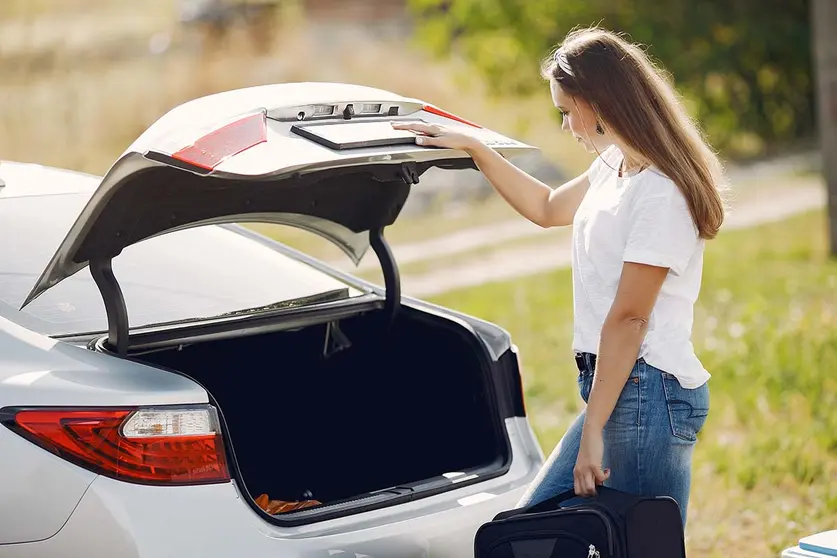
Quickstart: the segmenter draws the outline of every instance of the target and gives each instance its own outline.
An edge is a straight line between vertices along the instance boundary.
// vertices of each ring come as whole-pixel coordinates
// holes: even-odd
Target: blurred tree
[[[672,75],[693,115],[700,120],[715,146],[737,156],[761,153],[766,147],[814,135],[813,90],[811,72],[809,0],[705,0],[697,2],[690,0],[431,0],[409,0],[419,24],[419,37],[440,55],[457,49],[487,77],[494,93],[522,95],[542,86],[538,74],[541,59],[574,27],[595,24],[628,34],[630,39],[649,46],[649,51]]]
[[[830,236],[830,251],[833,256],[837,256],[837,31],[837,2],[833,0],[813,0],[811,16],[814,33],[814,48],[816,65],[817,107],[824,175],[828,189]]]

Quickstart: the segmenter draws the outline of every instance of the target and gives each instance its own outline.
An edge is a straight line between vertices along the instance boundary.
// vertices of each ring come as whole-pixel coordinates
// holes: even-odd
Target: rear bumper
[[[478,527],[499,512],[514,506],[536,474],[543,460],[525,418],[506,420],[512,444],[514,459],[507,475],[449,492],[393,507],[319,523],[290,528],[279,528],[265,522],[244,502],[235,484],[169,488],[134,485],[99,477],[91,485],[67,523],[54,537],[40,542],[0,547],[0,557],[30,558],[60,556],[169,558],[239,556],[281,556],[285,558],[321,558],[338,555],[349,557],[361,554],[375,558],[464,557],[473,555],[473,537]]]

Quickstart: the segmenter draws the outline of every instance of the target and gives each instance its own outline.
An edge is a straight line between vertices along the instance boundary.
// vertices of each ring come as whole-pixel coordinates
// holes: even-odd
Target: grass
[[[518,249],[523,249],[527,250],[536,249],[546,252],[554,250],[565,250],[569,254],[567,246],[570,241],[572,232],[571,227],[562,227],[539,232],[538,237],[524,237],[481,246],[462,253],[424,259],[398,266],[402,276],[407,276],[443,272],[464,264],[468,265],[489,258],[495,257],[499,254],[507,254]],[[368,270],[363,270],[359,275],[369,280],[376,275]]]
[[[825,218],[823,212],[814,212],[780,223],[723,234],[707,246],[702,293],[696,308],[694,336],[696,351],[712,374],[712,411],[696,451],[688,545],[690,556],[778,556],[782,548],[795,544],[798,538],[816,531],[837,528],[837,352],[837,261],[827,259]],[[546,453],[552,450],[582,404],[578,396],[570,347],[572,335],[571,272],[566,269],[513,282],[491,284],[434,297],[434,301],[498,323],[509,329],[522,350],[527,408]]]

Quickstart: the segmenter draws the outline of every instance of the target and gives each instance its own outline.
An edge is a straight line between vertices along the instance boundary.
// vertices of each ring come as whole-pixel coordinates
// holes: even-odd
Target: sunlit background
[[[542,155],[518,163],[553,186],[585,169],[592,158],[564,133],[538,72],[541,60],[572,27],[598,24],[627,33],[670,72],[689,109],[725,161],[732,186],[727,226],[707,250],[703,290],[696,313],[695,346],[712,375],[712,413],[697,450],[688,540],[689,557],[775,556],[802,536],[837,526],[837,264],[830,256],[827,175],[837,192],[837,4],[832,0],[739,0],[735,2],[620,0],[2,0],[0,10],[0,159],[30,162],[101,174],[144,129],[172,107],[205,94],[254,85],[295,81],[337,81],[376,86],[433,103],[449,111],[541,147]],[[569,349],[572,315],[566,230],[541,231],[513,213],[474,171],[439,172],[417,187],[403,218],[388,232],[402,270],[404,290],[497,322],[509,329],[522,349],[528,410],[546,453],[555,445],[580,406]],[[263,231],[348,270],[352,267],[331,247],[298,231],[262,226]],[[372,255],[355,272],[377,280],[377,263]]]

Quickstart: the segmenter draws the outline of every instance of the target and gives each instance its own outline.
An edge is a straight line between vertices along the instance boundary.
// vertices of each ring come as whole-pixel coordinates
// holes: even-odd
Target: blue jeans
[[[707,418],[709,407],[709,384],[693,389],[682,388],[675,377],[648,364],[641,358],[634,366],[603,432],[604,442],[603,469],[611,468],[611,477],[604,483],[608,487],[634,494],[649,496],[671,496],[677,501],[685,528],[691,481],[692,456],[697,437]],[[534,504],[565,491],[574,489],[573,471],[577,458],[585,414],[583,410],[561,440],[528,490],[519,503],[518,507]],[[591,390],[594,373],[591,354],[583,354],[578,379],[581,396],[586,404]]]

